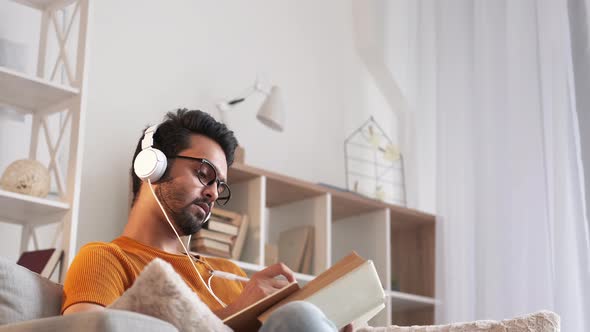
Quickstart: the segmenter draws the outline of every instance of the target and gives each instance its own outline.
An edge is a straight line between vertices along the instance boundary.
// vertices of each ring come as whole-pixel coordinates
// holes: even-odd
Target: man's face
[[[216,200],[218,198],[217,183],[207,186],[202,184],[197,175],[201,166],[200,161],[176,158],[168,160],[172,165],[167,179],[159,183],[156,192],[168,214],[182,235],[193,234],[200,230]],[[180,151],[178,155],[183,156],[206,159],[214,166],[218,177],[222,181],[227,182],[227,164],[224,152],[217,142],[207,137],[200,135],[191,135],[191,146],[187,149]]]

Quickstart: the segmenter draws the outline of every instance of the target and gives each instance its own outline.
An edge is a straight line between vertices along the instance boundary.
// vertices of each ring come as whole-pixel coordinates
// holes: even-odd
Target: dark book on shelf
[[[17,262],[17,264],[27,268],[32,271],[42,275],[46,277],[50,276],[57,265],[61,257],[61,251],[57,251],[54,247],[49,249],[39,250],[33,251],[23,252]]]

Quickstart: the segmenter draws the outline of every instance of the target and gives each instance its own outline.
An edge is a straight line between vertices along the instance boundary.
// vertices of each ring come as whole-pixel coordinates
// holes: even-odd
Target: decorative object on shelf
[[[279,262],[278,250],[279,250],[278,246],[274,244],[266,243],[265,246],[265,260],[264,262],[265,266],[269,266]]]
[[[403,165],[403,158],[398,148],[371,116],[367,121],[344,140],[346,176],[347,188],[352,191],[382,201],[405,206],[406,202],[405,191],[405,183]]]
[[[277,86],[263,84],[258,79],[253,86],[248,88],[246,92],[240,96],[227,101],[223,101],[216,104],[217,108],[219,109],[222,120],[225,124],[224,118],[225,112],[232,110],[238,104],[243,102],[250,97],[256,94],[262,94],[264,99],[257,113],[257,119],[266,126],[274,130],[281,132],[284,130],[285,118],[285,114],[283,105],[281,89]]]
[[[15,42],[4,38],[0,38],[0,67],[4,67],[20,72],[25,72],[28,63],[27,50],[27,46],[24,44]],[[0,119],[6,119],[18,122],[25,122],[25,115],[13,107],[10,107],[6,105],[0,105]]]
[[[48,169],[42,164],[35,160],[23,159],[15,161],[8,166],[4,172],[0,181],[0,187],[4,190],[29,195],[39,197],[45,197],[48,195],[50,188],[50,175]]]

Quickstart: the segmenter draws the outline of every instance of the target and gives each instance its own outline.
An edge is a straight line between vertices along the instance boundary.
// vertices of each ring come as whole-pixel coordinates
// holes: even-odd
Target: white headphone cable
[[[178,239],[183,248],[185,253],[203,284],[204,284],[206,288],[216,301],[225,308],[227,305],[220,299],[214,294],[209,284],[205,282],[197,268],[185,245],[182,241],[179,235],[171,222],[164,209],[162,205],[157,197],[153,188],[150,180],[148,178],[148,184],[150,188],[152,194],[159,206],[165,217]],[[211,278],[209,278],[210,283]]]

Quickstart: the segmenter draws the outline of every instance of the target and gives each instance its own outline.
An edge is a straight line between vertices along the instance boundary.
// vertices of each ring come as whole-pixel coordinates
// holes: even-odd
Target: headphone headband
[[[144,133],[144,137],[142,141],[142,150],[144,150],[147,148],[151,148],[153,145],[153,138],[157,129],[158,129],[159,125],[160,124],[157,124],[152,126],[148,127]]]

